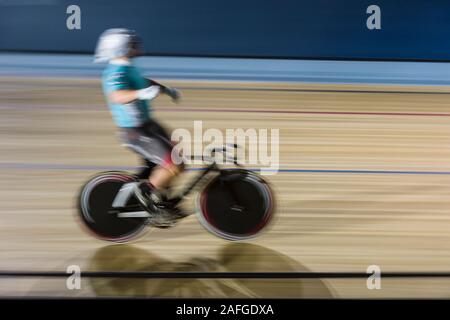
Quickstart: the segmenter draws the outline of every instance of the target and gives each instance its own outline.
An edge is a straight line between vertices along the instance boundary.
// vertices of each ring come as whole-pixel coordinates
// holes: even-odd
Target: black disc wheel
[[[198,202],[200,221],[207,230],[220,237],[230,240],[241,240],[253,237],[260,233],[268,224],[272,217],[274,209],[274,199],[271,190],[266,182],[260,177],[250,172],[242,170],[227,170],[222,172],[208,184],[200,195]]]
[[[78,213],[81,219],[82,224],[86,227],[89,232],[99,239],[109,241],[123,243],[131,240],[139,235],[146,226],[147,218],[127,218],[119,217],[116,211],[112,208],[112,204],[120,188],[126,183],[135,181],[134,177],[125,173],[119,172],[107,172],[98,175],[86,183],[80,192],[78,204]],[[137,206],[137,201],[133,196],[129,201],[128,205],[133,206]]]

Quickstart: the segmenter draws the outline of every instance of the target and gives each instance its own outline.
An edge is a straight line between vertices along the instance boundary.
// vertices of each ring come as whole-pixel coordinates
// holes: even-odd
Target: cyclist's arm
[[[160,83],[148,78],[146,80],[150,86],[157,86],[160,88],[160,92],[163,94],[165,94],[172,98],[172,99],[174,102],[178,102],[180,99],[180,92],[174,88],[169,87],[161,84]]]
[[[161,84],[160,83],[148,78],[146,78],[147,82],[148,82],[149,86],[154,86],[152,85],[159,86],[161,90],[161,93],[166,94],[168,93],[170,88]]]
[[[160,92],[159,86],[155,85],[151,85],[147,88],[135,90],[130,88],[130,81],[126,72],[121,71],[117,71],[108,75],[106,79],[106,85],[108,89],[109,93],[107,94],[109,101],[115,104],[127,104],[133,101],[138,100],[151,100],[155,98]]]
[[[118,104],[126,104],[131,102],[137,99],[137,91],[139,90],[125,90],[121,89],[123,90],[117,90],[110,92],[109,96],[109,100],[113,103]]]
[[[146,88],[137,90],[122,89],[111,91],[108,97],[112,103],[121,104],[127,104],[135,100],[151,100],[157,97],[161,90],[159,86],[153,85]]]

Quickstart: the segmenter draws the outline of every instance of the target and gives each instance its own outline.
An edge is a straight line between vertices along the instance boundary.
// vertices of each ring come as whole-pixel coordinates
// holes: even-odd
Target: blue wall
[[[0,50],[23,50],[93,52],[98,34],[109,27],[126,27],[135,29],[143,36],[147,54],[276,57],[305,58],[318,58],[450,60],[450,0],[421,0],[417,1],[397,0],[237,0],[130,0],[126,1],[110,0],[0,0]],[[82,29],[71,31],[66,28],[66,7],[72,3],[81,6]],[[382,10],[382,30],[368,30],[366,26],[366,7],[376,3]]]

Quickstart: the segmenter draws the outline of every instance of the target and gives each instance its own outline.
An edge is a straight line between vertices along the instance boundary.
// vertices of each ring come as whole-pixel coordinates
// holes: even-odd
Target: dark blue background
[[[0,49],[77,52],[93,52],[99,34],[109,27],[126,27],[136,29],[144,39],[147,54],[275,57],[298,58],[318,58],[445,60],[450,60],[450,0],[422,0],[418,1],[396,0],[367,1],[363,0],[132,0],[125,1],[110,0],[0,0]],[[71,4],[80,5],[82,13],[82,30],[69,31],[66,27],[66,7]],[[366,8],[372,4],[380,5],[382,12],[382,30],[371,31],[366,28]]]

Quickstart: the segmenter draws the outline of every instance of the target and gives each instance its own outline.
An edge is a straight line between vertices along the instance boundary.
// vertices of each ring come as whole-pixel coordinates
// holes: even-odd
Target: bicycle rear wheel
[[[78,202],[78,214],[81,219],[82,225],[92,234],[99,239],[109,241],[120,243],[126,242],[138,236],[145,229],[148,218],[120,218],[114,211],[112,204],[116,196],[122,185],[137,180],[134,176],[121,172],[106,172],[98,175],[93,178],[84,185],[79,195]],[[133,196],[129,201],[128,205],[137,205],[137,201]]]
[[[200,195],[198,200],[199,214],[199,219],[203,226],[209,231],[218,236],[228,240],[242,240],[254,237],[257,235],[268,225],[272,218],[274,210],[274,198],[271,190],[269,186],[262,178],[251,172],[244,170],[223,170],[220,175],[213,179],[205,188]]]

